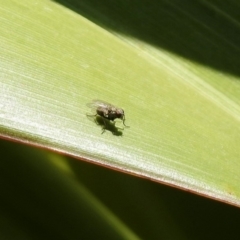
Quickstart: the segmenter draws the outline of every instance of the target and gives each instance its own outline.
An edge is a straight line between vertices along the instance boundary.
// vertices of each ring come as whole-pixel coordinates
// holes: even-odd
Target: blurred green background
[[[240,210],[234,207],[149,181],[74,159],[65,157],[54,153],[19,144],[1,140],[0,145],[1,152],[0,171],[0,188],[1,192],[0,203],[0,239],[98,239],[239,239]]]

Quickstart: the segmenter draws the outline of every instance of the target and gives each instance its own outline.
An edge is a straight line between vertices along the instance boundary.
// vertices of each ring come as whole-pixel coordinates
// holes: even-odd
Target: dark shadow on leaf
[[[224,1],[212,1],[172,0],[173,1],[161,0],[133,0],[129,1],[123,0],[116,1],[108,0],[54,0],[63,5],[64,5],[106,29],[121,33],[146,42],[156,47],[165,49],[174,53],[201,64],[216,69],[221,72],[226,72],[240,76],[240,48],[239,44],[240,40],[240,30],[239,26],[240,18],[240,5],[235,1],[226,2]]]
[[[118,136],[122,136],[123,134],[121,130],[125,130],[124,129],[116,127],[114,122],[112,122],[97,115],[96,116],[94,115],[87,115],[88,118],[92,118],[97,125],[102,127],[102,133],[103,135],[105,131],[110,131],[113,135]]]

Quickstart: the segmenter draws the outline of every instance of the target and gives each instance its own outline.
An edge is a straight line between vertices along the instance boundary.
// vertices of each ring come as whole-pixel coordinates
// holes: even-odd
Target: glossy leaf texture
[[[130,6],[121,1],[112,7],[108,1],[94,6],[98,2],[88,1],[79,3],[75,1],[12,1],[1,3],[1,22],[0,43],[1,53],[0,92],[1,99],[0,126],[0,133],[2,137],[27,143],[64,153],[77,158],[190,191],[239,206],[240,189],[239,158],[240,129],[239,125],[240,113],[240,94],[239,76],[238,17],[234,9],[239,9],[237,2],[231,1],[227,10],[218,2],[196,1],[155,1],[149,6],[143,1],[129,13]],[[127,123],[131,127],[121,130],[121,121],[107,131],[102,135],[102,123],[86,116],[91,110],[85,105],[95,99],[101,99],[124,109]]]

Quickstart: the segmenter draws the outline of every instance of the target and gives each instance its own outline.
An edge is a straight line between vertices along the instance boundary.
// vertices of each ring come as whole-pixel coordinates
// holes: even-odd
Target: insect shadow
[[[113,135],[118,136],[122,136],[123,134],[121,130],[123,130],[123,128],[119,128],[115,126],[115,122],[112,122],[108,120],[103,118],[103,117],[96,115],[88,115],[87,113],[87,117],[89,118],[93,118],[95,123],[100,126],[101,126],[102,130],[102,135],[106,130],[111,132]]]
[[[89,116],[95,117],[95,121],[97,124],[102,126],[103,132],[101,133],[104,133],[106,129],[107,130],[111,131],[114,135],[122,135],[122,132],[118,129],[124,130],[124,128],[119,128],[115,126],[115,119],[121,119],[123,124],[126,128],[130,127],[125,124],[125,114],[123,109],[115,106],[104,101],[100,100],[93,100],[92,102],[87,104],[88,107],[95,111],[95,115],[86,115]]]

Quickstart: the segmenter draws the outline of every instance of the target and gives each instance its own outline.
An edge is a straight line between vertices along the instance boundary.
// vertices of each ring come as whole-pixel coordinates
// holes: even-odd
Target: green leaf
[[[240,200],[239,149],[240,137],[239,120],[240,116],[239,97],[239,53],[237,37],[239,33],[237,16],[233,14],[237,4],[233,0],[227,10],[217,2],[165,1],[155,1],[149,5],[145,0],[130,13],[126,11],[133,8],[134,2],[129,5],[120,2],[111,7],[111,2],[99,3],[107,11],[102,13],[99,4],[94,8],[95,2],[87,2],[77,5],[74,0],[69,4],[75,12],[55,2],[49,1],[5,1],[1,7],[1,58],[0,91],[1,101],[0,132],[2,137],[16,140],[54,150],[94,163],[154,180],[239,206]],[[92,111],[85,106],[93,99],[101,99],[123,108],[126,115],[126,122],[131,128],[125,128],[122,134],[115,135],[109,130],[103,134],[100,126],[85,115]],[[108,26],[111,16],[116,16]],[[95,24],[82,16],[89,17]],[[122,126],[120,121],[116,126]]]

